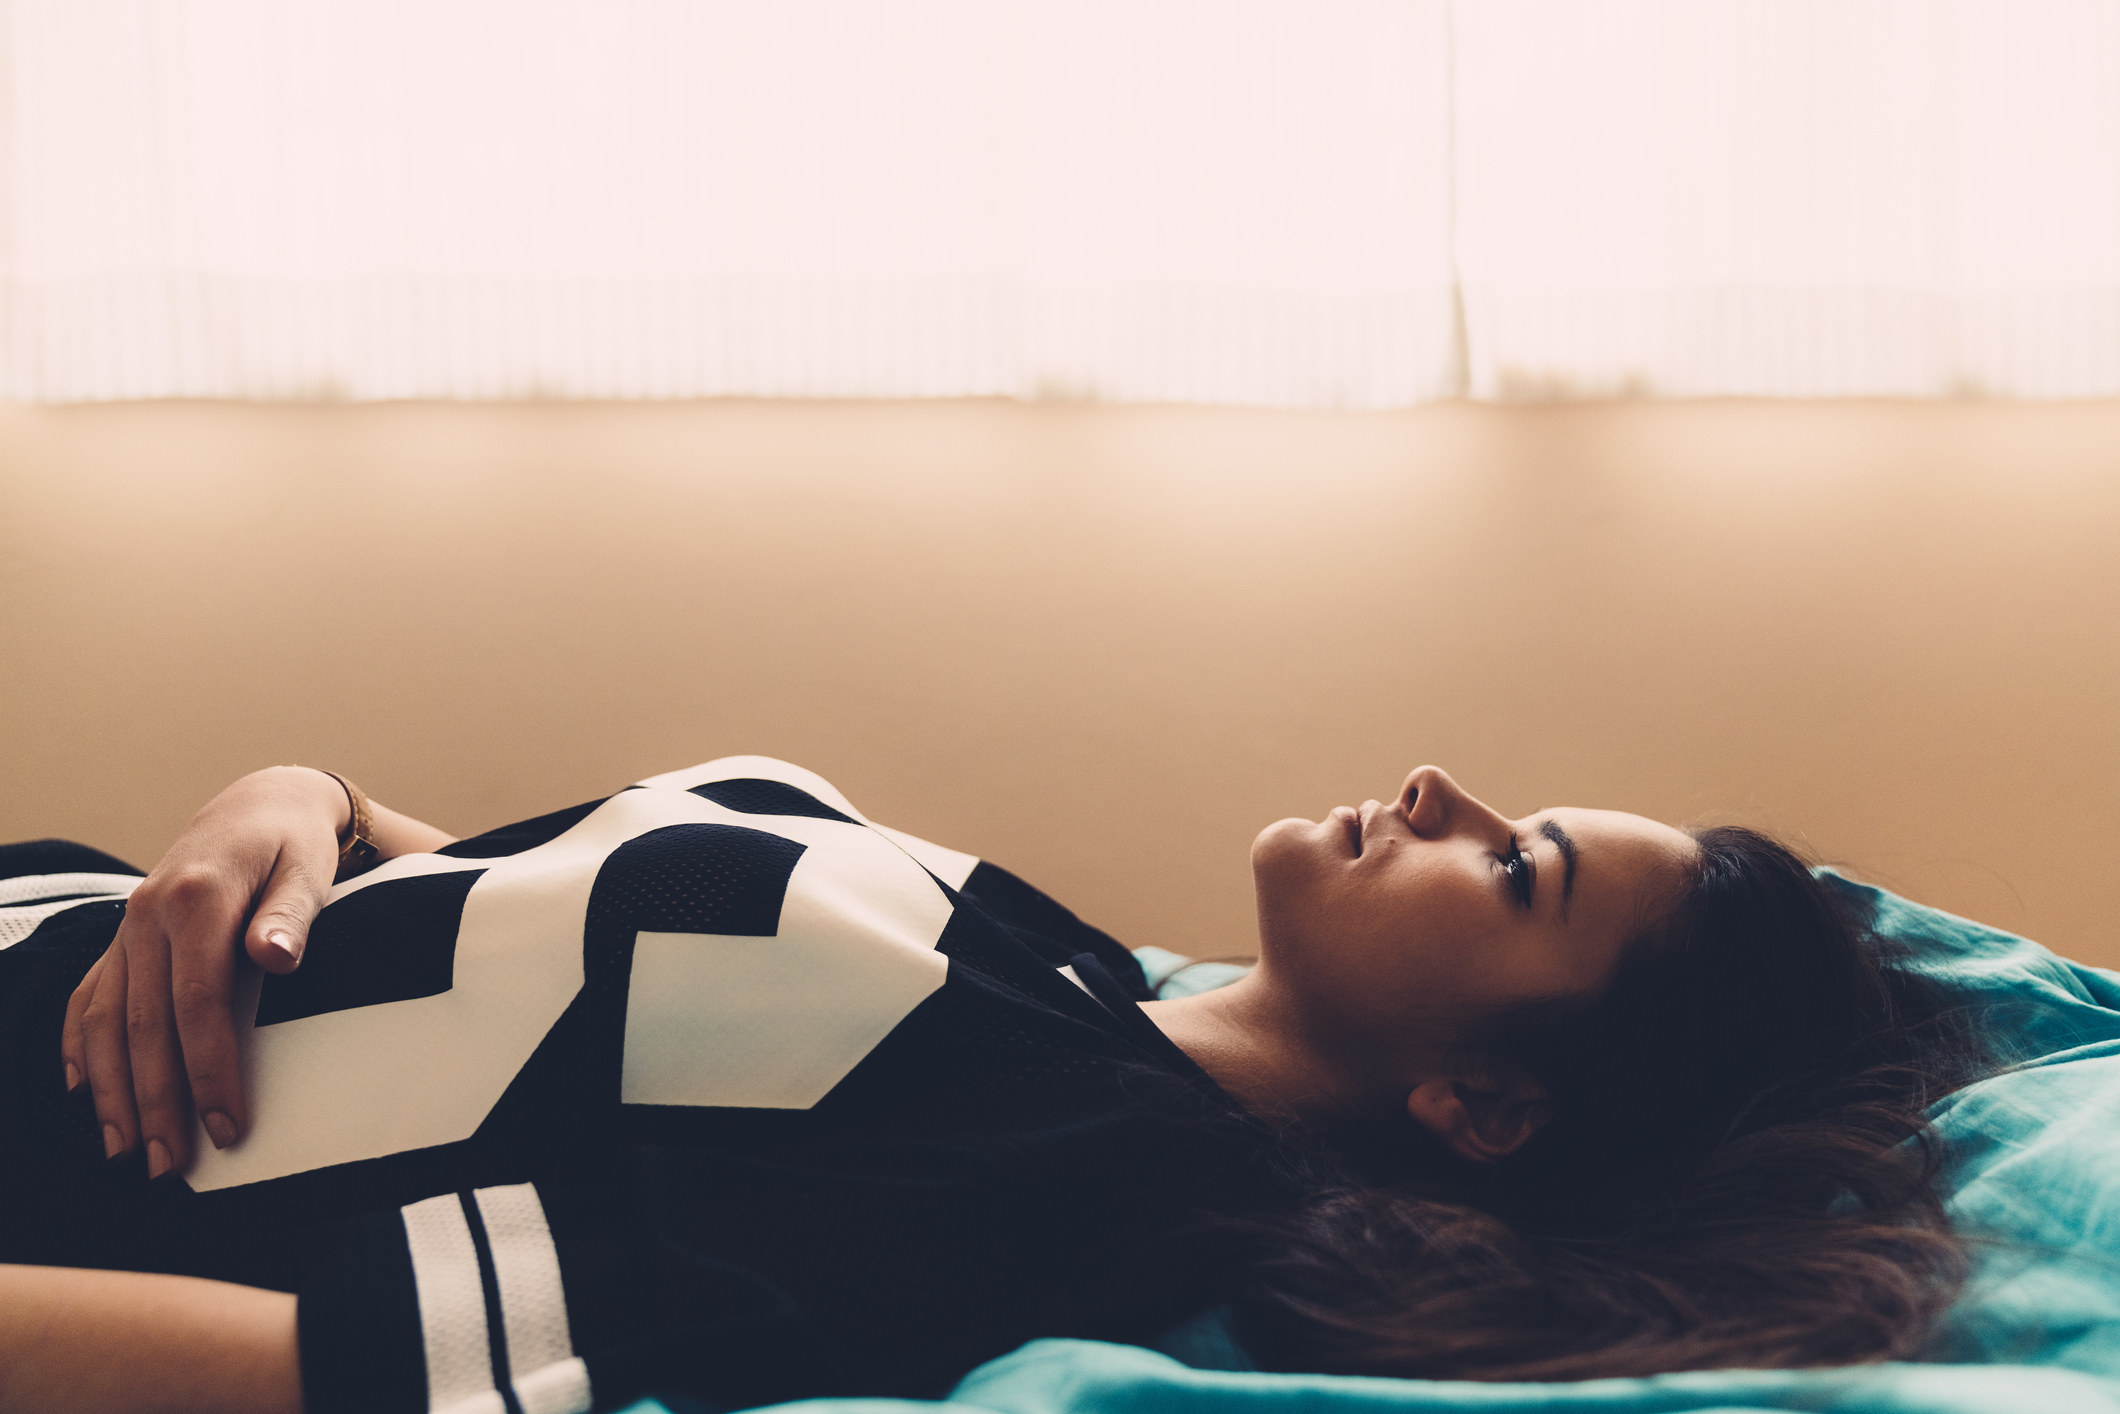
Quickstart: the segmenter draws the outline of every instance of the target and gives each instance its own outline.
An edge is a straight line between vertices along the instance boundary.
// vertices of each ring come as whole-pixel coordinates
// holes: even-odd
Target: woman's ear
[[[1410,1116],[1463,1158],[1478,1163],[1491,1163],[1516,1151],[1552,1116],[1552,1105],[1543,1088],[1528,1077],[1519,1076],[1506,1085],[1460,1079],[1440,1078],[1420,1082],[1409,1092],[1406,1104]]]

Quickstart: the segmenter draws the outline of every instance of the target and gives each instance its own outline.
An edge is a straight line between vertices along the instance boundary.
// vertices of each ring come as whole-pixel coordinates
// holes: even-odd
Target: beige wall
[[[2027,932],[2086,959],[2120,965],[2120,405],[1652,404],[1500,409],[1446,405],[1388,417],[966,404],[726,404],[649,406],[142,406],[0,411],[0,728],[13,747],[0,771],[0,837],[66,833],[149,863],[198,802],[247,768],[288,759],[337,766],[390,802],[461,833],[595,795],[642,775],[737,750],[780,754],[823,771],[875,817],[1012,865],[1128,940],[1216,954],[1249,948],[1248,840],[1262,822],[1392,790],[1407,767],[1433,759],[1511,813],[1564,802],[1765,825],[1914,896]]]

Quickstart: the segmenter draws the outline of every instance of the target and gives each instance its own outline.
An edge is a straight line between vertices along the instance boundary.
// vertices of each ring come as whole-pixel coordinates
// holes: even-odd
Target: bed
[[[975,1370],[943,1401],[821,1400],[777,1407],[806,1414],[1431,1414],[1589,1414],[1673,1414],[1677,1411],[1861,1411],[1865,1414],[2120,1414],[2120,975],[2066,961],[2025,940],[1830,874],[1826,876],[1872,916],[1877,930],[1912,947],[1919,962],[1985,1018],[2008,1068],[1938,1104],[1934,1121],[1949,1155],[1943,1179],[1955,1219],[1974,1240],[1974,1277],[1918,1361],[1814,1371],[1728,1370],[1554,1384],[1486,1384],[1257,1373],[1210,1315],[1173,1331],[1155,1349],[1067,1340],[1039,1340]],[[1232,971],[1201,964],[1176,975],[1169,986],[1192,991],[1227,979]],[[640,1402],[627,1414],[692,1414],[688,1400]],[[1168,975],[1181,959],[1143,950],[1151,975]]]

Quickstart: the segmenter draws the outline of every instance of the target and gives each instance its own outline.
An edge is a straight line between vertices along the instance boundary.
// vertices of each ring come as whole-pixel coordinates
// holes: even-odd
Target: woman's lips
[[[1331,814],[1342,826],[1355,856],[1359,857],[1362,852],[1362,821],[1360,815],[1354,808],[1342,805],[1334,808]]]

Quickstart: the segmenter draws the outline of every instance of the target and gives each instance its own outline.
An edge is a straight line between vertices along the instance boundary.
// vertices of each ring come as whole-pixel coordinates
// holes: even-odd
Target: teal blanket
[[[1241,1366],[1241,1357],[1205,1327],[1170,1343],[1193,1364],[1151,1350],[1081,1341],[1041,1340],[973,1371],[945,1401],[823,1400],[775,1407],[783,1414],[1294,1414],[1513,1414],[1519,1411],[1649,1414],[1683,1411],[1810,1410],[1873,1414],[2120,1414],[2120,975],[2064,961],[2031,942],[1835,877],[1874,917],[1879,931],[1913,946],[1920,963],[1986,1017],[2011,1068],[1944,1100],[1933,1113],[1950,1157],[1945,1177],[1956,1222],[1976,1242],[1974,1279],[1932,1340],[1927,1361],[1820,1371],[1707,1371],[1656,1377],[1531,1385],[1272,1375],[1194,1365]],[[647,1401],[628,1414],[654,1414],[661,1407]]]

